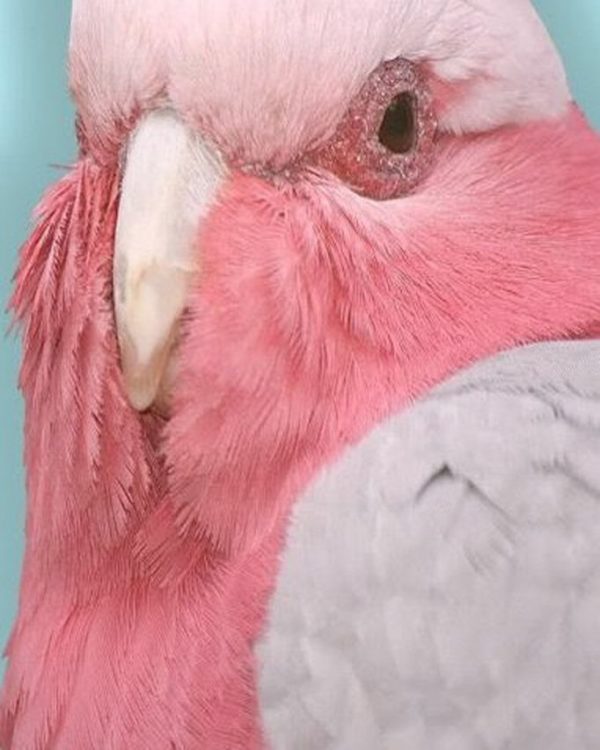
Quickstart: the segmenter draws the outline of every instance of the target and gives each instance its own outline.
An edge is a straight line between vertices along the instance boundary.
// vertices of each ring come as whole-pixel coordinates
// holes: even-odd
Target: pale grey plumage
[[[502,355],[459,375],[416,406],[385,423],[320,477],[295,509],[283,563],[263,642],[258,646],[262,713],[274,750],[584,750],[600,747],[600,360],[600,342],[542,344]]]

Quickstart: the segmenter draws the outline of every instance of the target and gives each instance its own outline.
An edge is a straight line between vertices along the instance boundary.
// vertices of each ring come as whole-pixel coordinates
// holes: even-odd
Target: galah
[[[78,161],[42,200],[17,270],[13,307],[24,334],[21,385],[26,402],[27,538],[19,611],[7,651],[8,668],[0,701],[0,744],[4,750],[451,750],[563,750],[598,746],[599,721],[600,487],[600,142],[571,98],[562,63],[529,0],[74,0],[69,79],[77,109]]]

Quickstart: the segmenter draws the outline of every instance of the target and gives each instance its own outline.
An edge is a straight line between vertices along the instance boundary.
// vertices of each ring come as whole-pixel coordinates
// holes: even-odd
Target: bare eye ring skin
[[[417,65],[401,57],[385,62],[372,74],[352,101],[334,136],[322,147],[308,155],[307,164],[324,169],[336,175],[359,194],[378,200],[389,200],[407,195],[424,179],[433,162],[437,124],[432,94],[422,72]]]

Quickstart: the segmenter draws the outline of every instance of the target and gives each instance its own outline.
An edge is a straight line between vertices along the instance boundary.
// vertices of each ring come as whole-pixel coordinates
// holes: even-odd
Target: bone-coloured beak
[[[165,110],[151,113],[144,118],[132,136],[127,151],[116,232],[114,268],[115,312],[125,386],[130,403],[140,411],[149,408],[157,398],[169,360],[180,316],[185,306],[190,284],[200,269],[201,255],[197,240],[199,225],[208,212],[224,176],[224,168],[216,153],[181,121],[173,111]]]

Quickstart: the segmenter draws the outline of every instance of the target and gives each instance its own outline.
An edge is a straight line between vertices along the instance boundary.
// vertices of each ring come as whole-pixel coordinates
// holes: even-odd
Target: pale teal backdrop
[[[30,211],[45,186],[56,177],[56,171],[49,165],[69,163],[74,153],[72,111],[66,92],[65,60],[70,6],[69,0],[0,0],[0,298],[3,308],[7,299],[18,246],[26,235]],[[0,339],[0,641],[5,642],[15,612],[20,562],[23,546],[24,504],[24,482],[22,466],[22,406],[16,388],[18,348],[12,339]],[[537,4],[565,55],[575,95],[600,128],[600,95],[598,85],[600,66],[597,49],[600,45],[600,0],[537,0]],[[5,329],[9,318],[1,317],[0,326]]]

